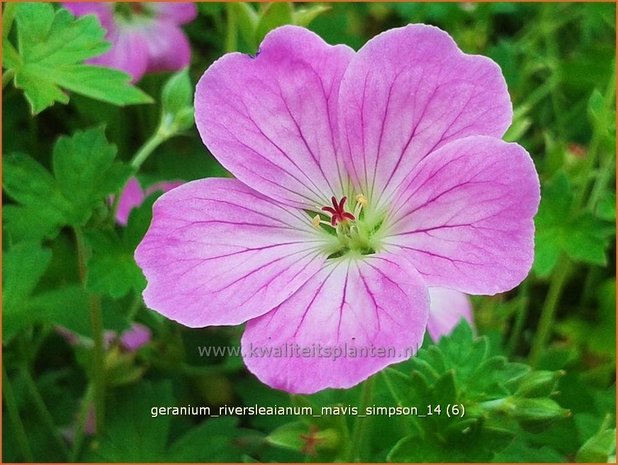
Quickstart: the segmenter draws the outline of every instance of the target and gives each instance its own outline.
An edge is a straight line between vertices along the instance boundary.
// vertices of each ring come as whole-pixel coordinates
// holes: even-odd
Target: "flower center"
[[[366,255],[375,253],[380,247],[380,232],[383,216],[370,212],[368,199],[359,193],[356,197],[356,204],[353,212],[346,211],[346,203],[349,197],[343,196],[339,201],[334,195],[331,199],[331,205],[322,207],[320,211],[325,213],[316,214],[312,219],[312,223],[315,228],[335,236],[336,240],[330,243],[327,249],[328,258],[336,258],[345,255]],[[328,220],[324,218],[328,214]]]

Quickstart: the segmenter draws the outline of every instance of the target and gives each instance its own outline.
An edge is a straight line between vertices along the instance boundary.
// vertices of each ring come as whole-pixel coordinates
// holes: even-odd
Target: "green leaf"
[[[15,86],[23,90],[34,115],[51,106],[56,102],[67,103],[69,98],[64,89],[117,105],[135,104],[151,102],[151,98],[129,83],[131,77],[122,72],[106,68],[81,64],[84,60],[100,55],[109,49],[109,44],[104,40],[105,32],[93,14],[76,19],[68,11],[61,8],[55,10],[52,4],[29,2],[18,4],[15,17],[18,33],[18,47],[19,55],[10,57],[9,68],[15,71]]]
[[[594,124],[598,124],[602,120],[602,116],[604,113],[604,99],[602,93],[596,88],[592,93],[588,101],[588,108],[587,106],[588,114],[590,119]]]
[[[35,243],[19,243],[3,254],[3,291],[2,295],[3,315],[3,342],[6,342],[21,329],[32,323],[33,319],[27,308],[28,299],[51,261],[51,252]]]
[[[605,192],[599,201],[597,205],[597,216],[602,219],[613,222],[616,220],[616,192]]]
[[[105,434],[101,439],[99,448],[92,452],[86,459],[104,462],[163,462],[170,426],[170,416],[165,415],[153,417],[151,410],[159,406],[170,407],[175,405],[170,381],[156,382],[143,381],[138,385],[127,388],[117,389],[109,402],[109,406]]]
[[[313,5],[312,7],[299,9],[293,12],[293,23],[297,25],[305,27],[309,25],[313,20],[323,13],[330,10],[332,7],[325,5]]]
[[[39,240],[43,238],[53,238],[62,226],[83,226],[90,218],[94,209],[102,204],[108,195],[119,190],[128,178],[131,172],[130,167],[114,161],[117,149],[106,141],[103,128],[97,128],[77,133],[70,137],[61,137],[54,146],[53,157],[54,176],[29,156],[21,154],[13,154],[3,158],[3,186],[8,195],[18,202],[18,205],[7,205],[4,212],[5,228],[14,240]]]
[[[171,445],[166,455],[166,461],[173,462],[241,462],[242,456],[242,449],[238,446],[239,438],[243,436],[242,431],[237,428],[238,418],[232,417],[206,420],[192,429]]]
[[[114,161],[116,154],[116,147],[108,142],[105,136],[104,128],[100,127],[74,133],[71,137],[63,136],[59,138],[54,147],[53,154],[53,169],[60,190],[66,199],[69,199],[72,205],[72,216],[68,219],[70,224],[83,225],[90,216],[92,209],[109,194],[120,190],[129,178],[131,171],[130,167]]]
[[[93,254],[88,264],[87,279],[87,286],[91,291],[110,296],[114,298],[119,298],[134,290],[138,293],[145,288],[146,282],[142,272],[135,262],[133,255],[136,248],[148,229],[152,216],[152,206],[157,197],[162,194],[158,192],[148,197],[139,207],[132,210],[126,227],[119,236],[113,231],[95,231],[88,235],[88,241],[93,250]]]
[[[614,232],[612,224],[586,211],[573,214],[572,210],[573,194],[569,180],[564,172],[558,172],[554,178],[543,186],[540,207],[536,218],[535,253],[534,271],[541,276],[548,276],[556,265],[560,254],[564,253],[575,261],[601,265],[605,265],[607,261],[606,252],[610,242],[610,238]]]
[[[616,448],[616,429],[606,429],[596,434],[586,441],[578,451],[576,457],[576,461],[582,463],[607,463],[611,455],[615,454]]]
[[[64,197],[52,175],[42,166],[28,155],[17,153],[3,157],[3,187],[7,194],[22,205],[18,206],[7,205],[3,213],[7,230],[17,237],[25,239],[38,239],[55,235],[69,213],[71,209],[70,202]]]
[[[291,3],[283,2],[273,2],[268,4],[261,14],[256,28],[255,41],[256,44],[260,44],[268,32],[280,26],[293,23],[293,8]]]
[[[256,33],[259,18],[257,13],[249,3],[243,2],[232,2],[226,5],[229,9],[234,7],[238,22],[238,28],[244,41],[253,48],[258,47],[259,43],[255,43]]]
[[[192,106],[193,88],[189,76],[188,69],[186,68],[171,76],[164,85],[162,92],[162,106],[164,114],[176,115],[184,108]]]
[[[246,433],[236,427],[238,419],[232,418],[209,419],[191,429],[170,445],[168,445],[172,416],[158,413],[158,407],[181,407],[174,400],[171,382],[151,382],[144,380],[139,385],[117,389],[109,402],[109,412],[105,433],[100,440],[100,446],[87,456],[87,460],[110,462],[126,461],[131,462],[239,462],[243,452],[240,446],[240,437],[247,438]]]

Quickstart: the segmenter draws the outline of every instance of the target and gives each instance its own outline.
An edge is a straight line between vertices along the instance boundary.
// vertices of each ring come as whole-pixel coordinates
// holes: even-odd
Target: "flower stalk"
[[[95,407],[97,432],[102,432],[104,423],[105,397],[104,347],[104,333],[100,297],[93,294],[89,294],[90,312],[90,318],[94,344],[91,378],[94,386],[94,403]],[[79,227],[74,229],[77,245],[78,267],[81,280],[85,288],[86,274],[87,252],[83,233]]]

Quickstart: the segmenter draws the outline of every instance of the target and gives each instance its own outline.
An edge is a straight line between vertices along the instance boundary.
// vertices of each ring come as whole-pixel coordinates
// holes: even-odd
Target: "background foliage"
[[[83,61],[105,49],[104,32],[93,18],[74,19],[56,4],[3,4],[3,419],[3,461],[329,461],[338,459],[372,461],[606,461],[615,458],[615,47],[615,3],[476,4],[468,3],[199,4],[199,18],[186,27],[194,51],[189,73],[149,75],[135,87],[123,73],[84,66]],[[505,138],[521,143],[532,154],[542,181],[542,202],[537,219],[536,259],[530,276],[517,290],[493,297],[474,298],[476,334],[463,324],[437,345],[427,340],[417,357],[376,374],[369,389],[333,390],[302,397],[271,390],[249,375],[239,357],[199,357],[199,345],[237,345],[242,328],[186,329],[144,308],[140,295],[145,282],[131,255],[149,224],[154,193],[132,214],[126,227],[116,226],[108,196],[119,192],[132,172],[146,186],[162,180],[184,180],[227,175],[202,144],[192,123],[192,86],[207,67],[226,50],[253,53],[266,32],[286,22],[306,25],[331,43],[345,43],[357,49],[378,32],[411,22],[432,23],[449,32],[465,52],[487,54],[502,66],[514,104],[515,121]],[[198,405],[362,406],[367,405],[442,405],[442,412],[425,418],[376,416],[360,420],[356,416],[292,417],[150,417],[151,406]],[[102,329],[124,332],[134,320],[149,326],[154,338],[136,353],[102,345]],[[60,325],[80,336],[82,344],[72,346],[55,330]],[[98,406],[96,435],[84,434],[92,405]],[[467,414],[458,418],[446,416],[446,405],[464,405]]]

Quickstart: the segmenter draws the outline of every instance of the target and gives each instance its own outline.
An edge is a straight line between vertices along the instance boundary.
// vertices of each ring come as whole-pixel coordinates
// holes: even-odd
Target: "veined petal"
[[[295,393],[311,393],[327,388],[348,388],[358,383],[387,366],[404,360],[413,355],[422,343],[428,312],[428,295],[426,287],[417,272],[407,261],[388,254],[331,262],[317,272],[287,300],[267,314],[249,321],[242,339],[242,351],[246,365],[260,380],[272,387]]]
[[[184,24],[194,20],[197,16],[197,9],[196,5],[192,3],[170,2],[152,2],[147,5],[157,13],[157,17],[171,21],[176,24]]]
[[[463,318],[471,325],[473,324],[472,312],[472,308],[469,297],[465,294],[451,289],[433,287],[429,288],[430,304],[429,318],[427,325],[427,329],[433,341],[437,341],[443,336],[450,334]]]
[[[187,183],[162,195],[154,204],[152,224],[134,254],[149,283],[143,294],[146,305],[167,317],[190,327],[201,327],[211,325],[234,325],[263,314],[287,299],[320,268],[326,257],[317,251],[322,241],[318,231],[312,228],[309,217],[303,213],[275,203],[233,179],[209,178]]]
[[[537,210],[540,197],[539,180],[531,158],[522,146],[486,136],[474,136],[452,142],[426,157],[411,174],[411,180],[392,205],[385,245],[395,247],[412,261],[429,286],[445,287],[471,294],[493,294],[509,290],[518,285],[527,275],[533,262],[534,236],[533,218]]]
[[[313,209],[329,204],[331,196],[341,197],[348,181],[343,171],[343,165],[337,158],[337,104],[340,80],[353,54],[352,50],[345,46],[330,46],[314,33],[295,26],[284,26],[269,33],[262,43],[258,54],[254,57],[238,53],[227,54],[210,66],[198,83],[195,98],[196,124],[204,142],[221,164],[247,185],[263,194],[295,207]]]
[[[416,24],[387,31],[370,40],[359,51],[349,65],[342,81],[339,103],[341,123],[342,154],[358,189],[374,197],[376,203],[382,205],[397,188],[415,165],[427,155],[450,141],[470,135],[486,135],[501,137],[511,123],[512,109],[506,84],[498,65],[486,57],[463,54],[449,35],[438,28]]]
[[[170,71],[174,71],[182,69],[186,67],[190,64],[191,56],[191,50],[189,42],[183,31],[175,24],[171,21],[161,19],[140,27],[141,33],[147,44],[148,48],[148,63],[146,72]]]

